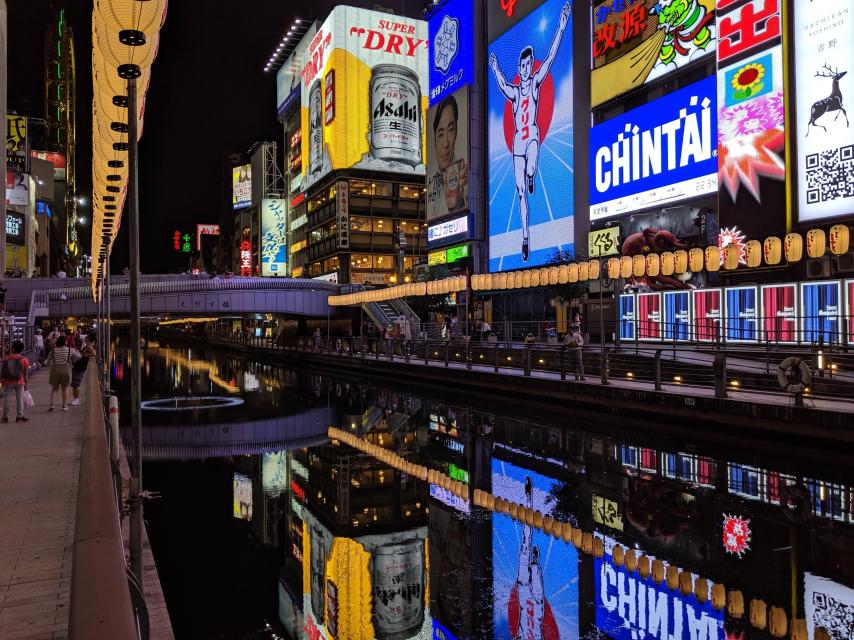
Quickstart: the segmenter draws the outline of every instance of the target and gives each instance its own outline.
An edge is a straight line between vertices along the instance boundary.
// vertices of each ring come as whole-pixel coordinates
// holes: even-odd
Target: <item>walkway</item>
[[[30,422],[0,424],[0,561],[0,640],[67,639],[73,545],[83,415],[83,406],[73,407],[67,412],[47,412],[49,392],[47,371],[32,376],[30,389],[37,406],[29,410]]]

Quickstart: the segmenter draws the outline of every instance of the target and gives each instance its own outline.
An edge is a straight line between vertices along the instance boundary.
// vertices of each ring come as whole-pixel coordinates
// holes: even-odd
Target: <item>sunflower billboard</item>
[[[302,190],[306,190],[333,170],[352,168],[424,176],[425,139],[424,126],[428,97],[428,39],[426,22],[347,6],[337,6],[309,43],[306,62],[301,72],[301,113],[303,169]]]

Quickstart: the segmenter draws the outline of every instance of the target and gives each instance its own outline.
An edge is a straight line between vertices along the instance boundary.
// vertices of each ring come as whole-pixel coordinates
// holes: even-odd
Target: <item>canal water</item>
[[[780,617],[803,619],[811,639],[822,628],[832,640],[854,639],[854,468],[846,448],[829,451],[776,437],[761,441],[716,433],[698,421],[674,427],[633,416],[527,404],[524,397],[470,397],[458,388],[410,388],[389,380],[344,378],[333,371],[294,369],[285,364],[247,362],[236,354],[151,341],[143,353],[144,486],[161,496],[146,505],[146,521],[176,638],[301,638],[335,640],[519,639],[714,640],[769,638],[780,633]],[[602,539],[602,548],[565,541],[522,518],[483,509],[438,483],[431,484],[326,435],[332,426],[469,487],[484,490]],[[126,416],[130,364],[125,352],[118,351],[111,372]],[[732,606],[719,608],[723,592]]]

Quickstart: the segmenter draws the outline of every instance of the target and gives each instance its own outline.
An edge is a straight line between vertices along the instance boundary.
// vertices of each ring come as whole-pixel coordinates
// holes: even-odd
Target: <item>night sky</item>
[[[172,264],[171,233],[176,227],[194,228],[196,223],[218,223],[222,205],[222,155],[247,150],[255,140],[271,139],[283,144],[283,132],[276,119],[275,73],[264,74],[263,67],[295,16],[323,19],[337,2],[326,0],[299,2],[276,0],[211,3],[194,0],[173,0],[169,5],[146,101],[143,135],[139,147],[140,157],[141,265],[143,272],[168,272]],[[78,95],[78,193],[91,193],[91,0],[8,0],[9,26],[9,111],[44,117],[43,75],[45,26],[59,8],[66,9],[76,40]],[[112,255],[112,271],[118,274],[127,263],[127,235],[123,224]],[[424,4],[394,0],[380,3],[413,16]],[[346,4],[373,7],[373,2],[353,1]],[[83,245],[89,247],[88,234]]]

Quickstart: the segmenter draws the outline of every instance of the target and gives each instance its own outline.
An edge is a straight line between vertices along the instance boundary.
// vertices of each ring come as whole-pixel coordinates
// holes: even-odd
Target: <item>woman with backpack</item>
[[[49,412],[54,410],[54,400],[56,392],[61,389],[62,410],[67,412],[67,390],[71,380],[71,367],[81,356],[80,352],[66,345],[65,335],[60,335],[56,341],[56,345],[47,358],[46,365],[50,367],[49,372],[49,383],[51,387]]]
[[[0,366],[0,379],[3,389],[3,406],[2,423],[8,423],[8,401],[10,396],[14,394],[16,403],[16,422],[25,422],[29,420],[24,414],[24,393],[27,389],[28,383],[28,373],[29,363],[27,359],[22,356],[24,345],[22,341],[16,339],[11,346],[11,353],[5,357]]]

